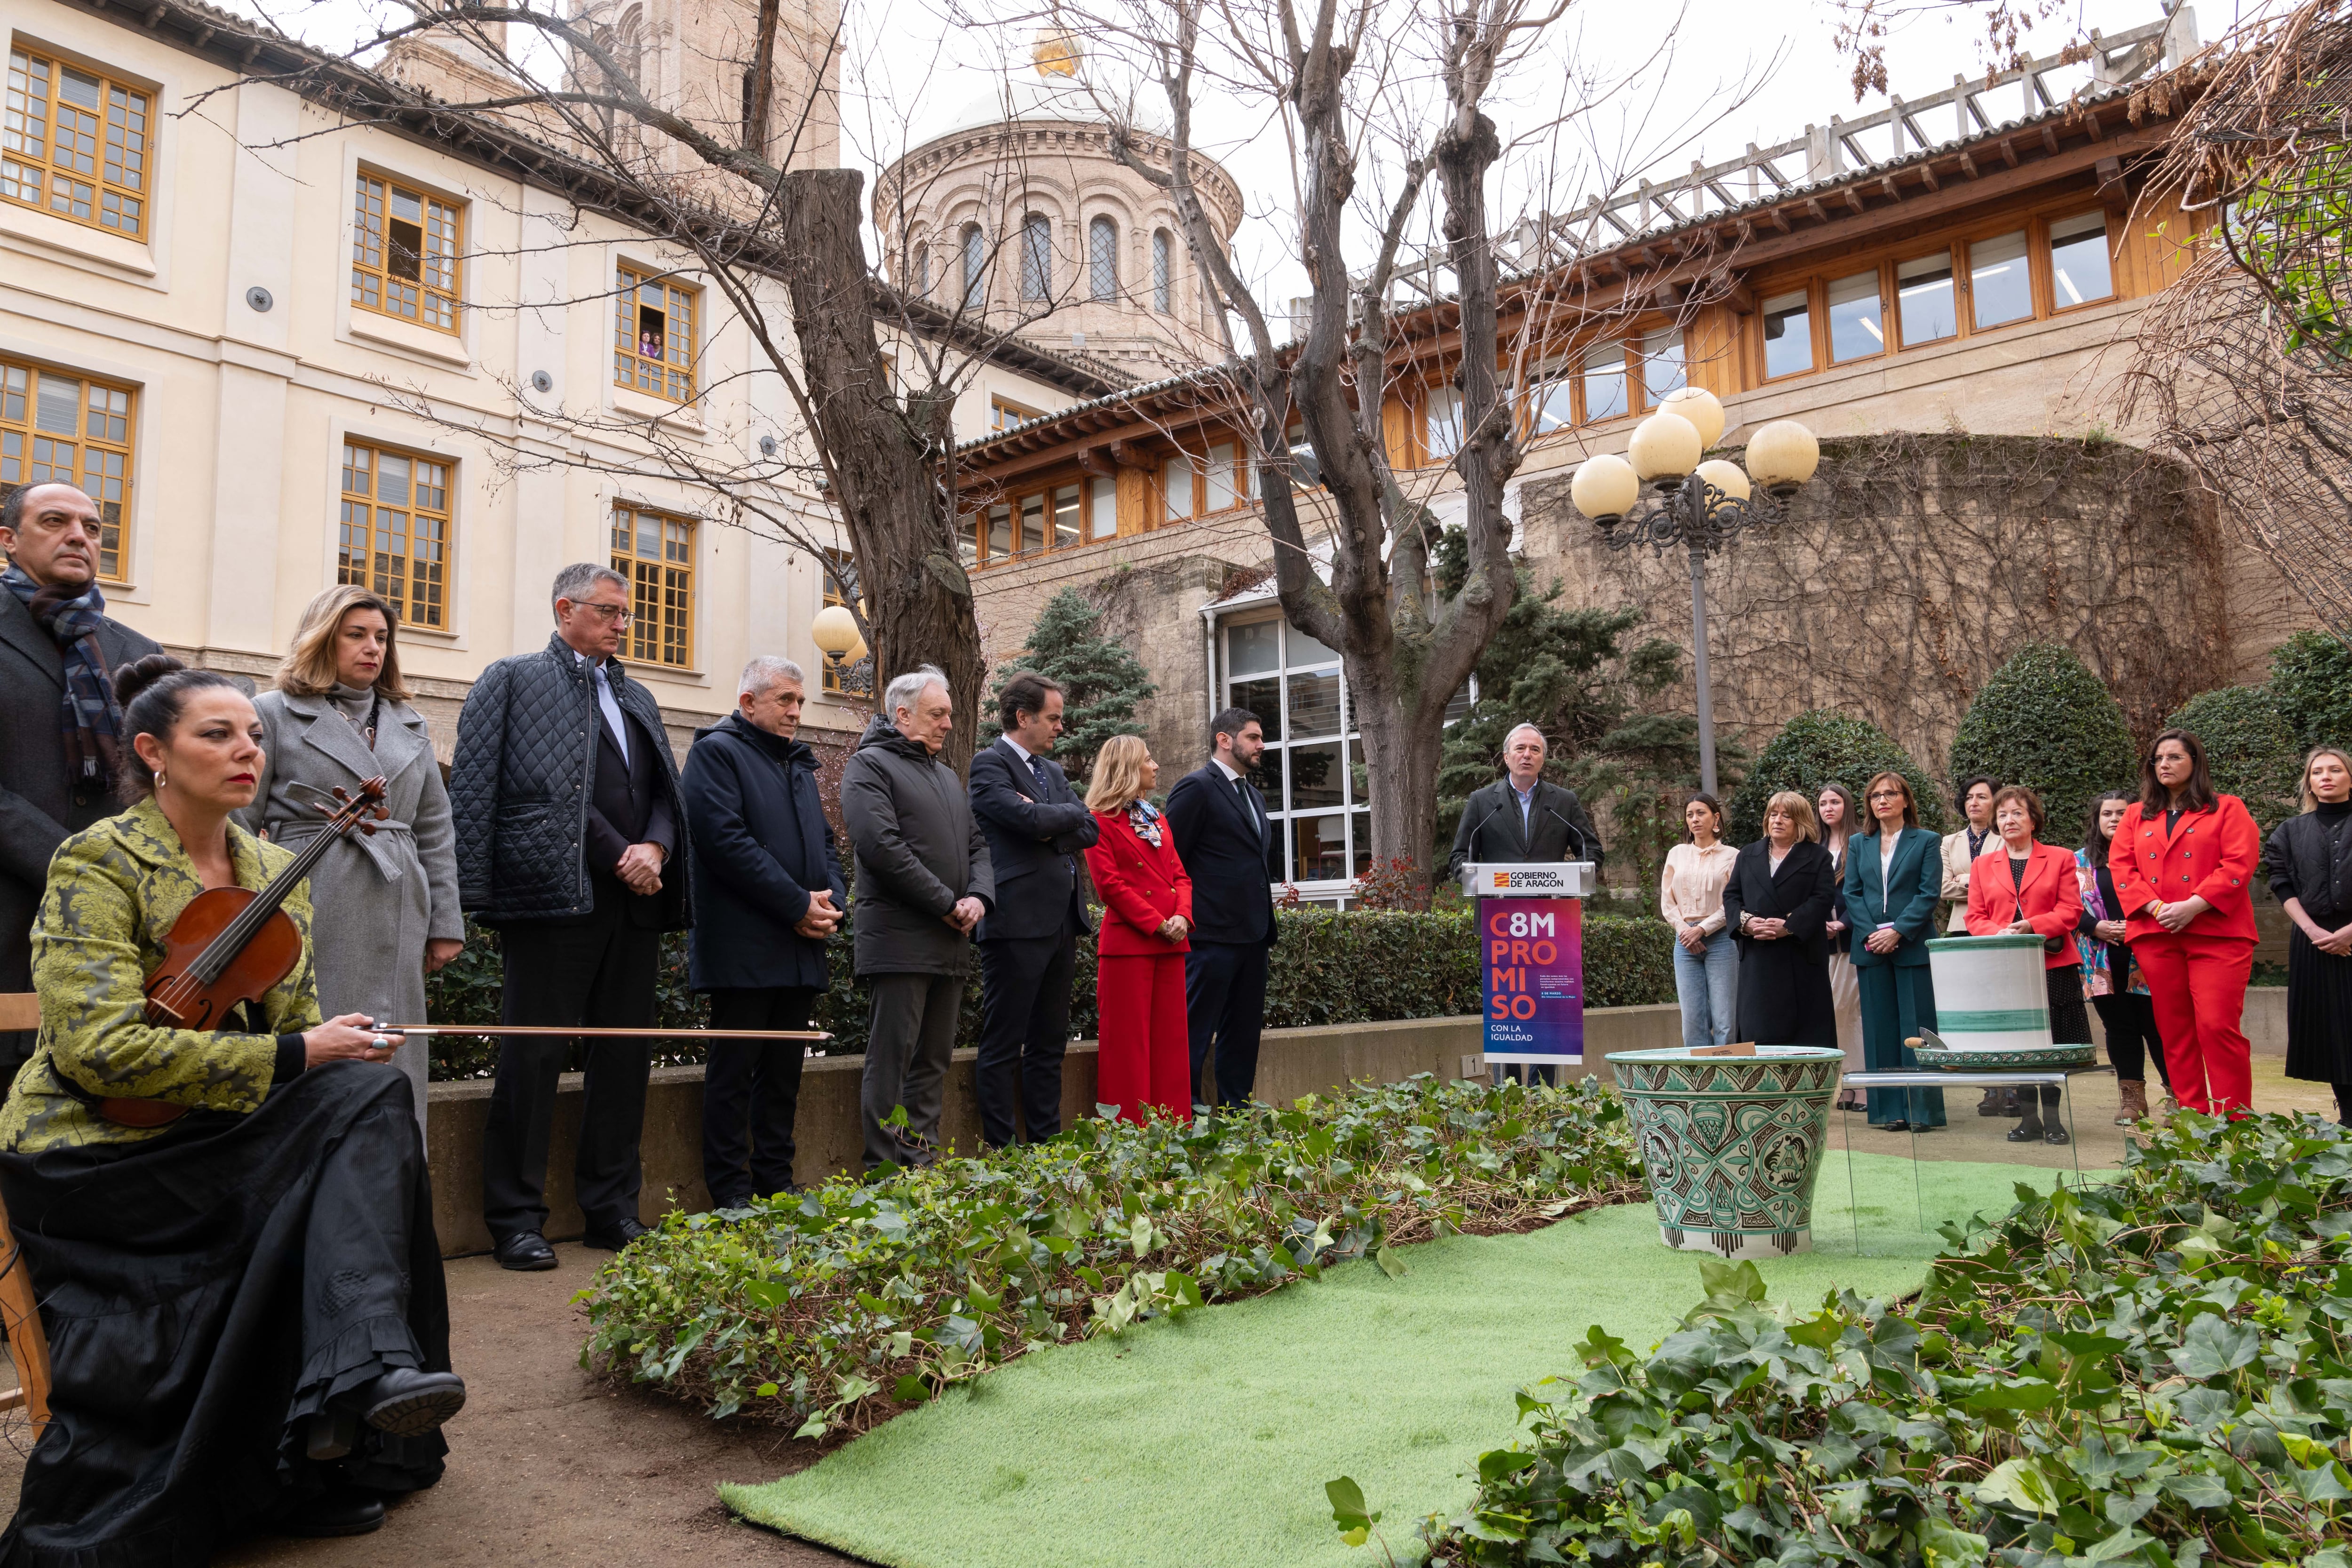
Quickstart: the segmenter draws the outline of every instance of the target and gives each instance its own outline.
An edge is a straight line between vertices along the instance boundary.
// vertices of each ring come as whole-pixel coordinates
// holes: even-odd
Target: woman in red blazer
[[[1141,1121],[1148,1107],[1172,1117],[1189,1116],[1192,1102],[1185,993],[1185,961],[1192,912],[1192,884],[1177,852],[1170,821],[1144,799],[1157,780],[1158,768],[1141,738],[1124,734],[1107,742],[1095,761],[1086,803],[1098,824],[1097,839],[1085,853],[1088,870],[1105,908],[1097,936],[1098,1101],[1118,1106],[1122,1118]]]
[[[1969,935],[2035,934],[2043,939],[2046,995],[2053,1043],[2090,1044],[2092,1037],[2081,978],[2082,957],[2075,933],[2087,922],[2071,851],[2036,841],[2046,817],[2037,794],[2029,787],[2011,784],[1994,795],[1994,823],[2001,843],[1990,846],[1971,868],[1965,923]],[[2008,1135],[2010,1142],[2042,1141],[2062,1146],[2072,1140],[2055,1112],[2062,1094],[2056,1087],[2043,1087],[2037,1110],[2031,1091],[2020,1091],[2024,1118]]]
[[[2201,745],[2192,733],[2178,729],[2162,731],[2144,762],[2139,801],[2127,809],[2111,844],[2109,867],[2126,915],[2126,938],[2147,980],[2177,1100],[2183,1108],[2210,1114],[2233,1115],[2251,1111],[2250,1044],[2241,1026],[2257,934],[2250,897],[2262,848],[2258,828],[2240,798],[2214,792]]]

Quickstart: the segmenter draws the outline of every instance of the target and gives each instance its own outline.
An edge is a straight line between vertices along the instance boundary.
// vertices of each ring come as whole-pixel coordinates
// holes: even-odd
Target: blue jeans
[[[1708,936],[1700,953],[1693,953],[1677,940],[1674,953],[1675,978],[1683,1017],[1684,1047],[1687,1048],[1730,1044],[1736,1026],[1738,957],[1734,939],[1727,930]]]

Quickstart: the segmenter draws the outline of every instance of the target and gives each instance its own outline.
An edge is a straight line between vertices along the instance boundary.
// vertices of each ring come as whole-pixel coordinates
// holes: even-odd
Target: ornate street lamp
[[[1645,545],[1660,555],[1679,543],[1689,556],[1701,787],[1712,795],[1717,789],[1706,609],[1706,559],[1747,529],[1784,520],[1786,500],[1811,478],[1819,462],[1819,444],[1811,431],[1794,420],[1773,421],[1755,432],[1745,450],[1746,469],[1722,459],[1700,462],[1701,454],[1721,436],[1726,416],[1716,396],[1694,386],[1675,392],[1632,435],[1628,458],[1601,454],[1580,464],[1571,481],[1571,501],[1600,528],[1602,541],[1612,551]],[[1643,484],[1652,486],[1653,499],[1640,505]]]
[[[856,616],[845,605],[834,605],[823,608],[813,620],[811,629],[813,640],[836,675],[846,666],[853,666],[866,657],[866,647],[859,632]]]

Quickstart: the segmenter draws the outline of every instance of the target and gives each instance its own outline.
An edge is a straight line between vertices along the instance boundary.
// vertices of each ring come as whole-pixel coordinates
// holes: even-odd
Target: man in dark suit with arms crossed
[[[1165,807],[1180,857],[1192,883],[1193,922],[1186,964],[1186,991],[1192,1081],[1198,1094],[1204,1067],[1214,1055],[1217,1104],[1241,1106],[1252,1097],[1263,1020],[1268,952],[1277,935],[1266,859],[1273,829],[1262,797],[1245,777],[1265,750],[1264,730],[1258,716],[1244,709],[1231,707],[1213,721],[1213,757],[1208,764],[1178,781]]]
[[[983,991],[976,1078],[983,1140],[1001,1148],[1015,1142],[1015,1098],[1029,1141],[1043,1140],[1060,1131],[1062,1078],[1078,934],[1091,931],[1076,857],[1097,839],[1097,824],[1049,754],[1063,728],[1064,692],[1055,681],[1033,672],[1020,672],[999,693],[1003,735],[971,759],[968,792],[971,810],[986,837],[995,878],[995,906],[977,929]]]

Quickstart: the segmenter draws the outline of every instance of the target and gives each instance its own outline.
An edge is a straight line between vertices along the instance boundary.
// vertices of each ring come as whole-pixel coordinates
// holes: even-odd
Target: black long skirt
[[[305,1455],[309,1418],[394,1367],[449,1370],[446,1289],[408,1079],[387,1067],[349,1062],[315,1068],[274,1090],[252,1115],[192,1111],[158,1138],[132,1145],[0,1155],[0,1191],[37,1294],[52,1361],[51,1415],[26,1463],[17,1512],[0,1542],[0,1563],[33,1568],[178,1568],[206,1563],[217,1545],[341,1483],[399,1494],[437,1481],[447,1447],[438,1432],[402,1440],[366,1428],[349,1458],[321,1464]]]
[[[2336,956],[2319,952],[2298,926],[2290,933],[2287,972],[2287,1048],[2285,1076],[2335,1084],[2352,1082],[2352,956]]]

